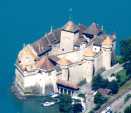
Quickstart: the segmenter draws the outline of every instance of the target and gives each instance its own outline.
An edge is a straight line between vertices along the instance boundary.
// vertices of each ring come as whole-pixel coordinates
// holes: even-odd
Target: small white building
[[[65,92],[71,94],[75,91],[79,89],[79,83],[83,80],[85,80],[90,84],[94,75],[100,71],[102,70],[106,70],[110,69],[112,65],[111,65],[113,54],[112,54],[115,50],[115,41],[114,36],[108,35],[103,32],[101,28],[94,23],[87,27],[83,25],[75,25],[72,21],[68,21],[66,25],[63,27],[52,31],[41,38],[37,41],[24,47],[19,53],[18,56],[16,63],[16,74],[15,85],[22,95],[30,95],[34,93],[38,93],[42,95],[46,95],[52,92]]]

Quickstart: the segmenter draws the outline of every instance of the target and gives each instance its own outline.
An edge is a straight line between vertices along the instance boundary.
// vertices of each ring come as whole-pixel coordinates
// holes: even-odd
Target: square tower
[[[64,52],[68,52],[73,50],[75,41],[78,39],[79,35],[79,30],[77,26],[71,21],[68,21],[67,23],[61,31],[60,42],[60,49]]]

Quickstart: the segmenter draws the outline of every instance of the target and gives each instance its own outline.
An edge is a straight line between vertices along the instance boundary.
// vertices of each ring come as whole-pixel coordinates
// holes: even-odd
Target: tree
[[[111,90],[113,94],[116,94],[118,91],[119,87],[117,82],[116,81],[112,81],[107,84],[107,88]]]
[[[80,103],[76,103],[78,104],[74,104],[72,109],[73,113],[78,113],[82,112],[83,107],[82,106]]]
[[[131,98],[131,94],[129,94],[125,97],[124,102],[126,102]]]
[[[125,60],[123,56],[116,56],[115,59],[115,61],[121,64],[125,62]]]
[[[60,95],[60,99],[59,108],[60,112],[67,113],[71,113],[72,107],[72,100],[71,96],[64,94],[62,95]]]
[[[131,39],[126,39],[128,40],[124,40],[120,41],[120,55],[124,57],[123,58],[126,60],[124,61],[131,61]]]
[[[98,94],[97,92],[94,98],[94,103],[98,105],[101,105],[107,101],[107,97],[103,96],[102,94],[98,92]]]
[[[98,75],[94,77],[92,83],[92,89],[95,90],[96,90],[100,88],[106,88],[111,90],[113,94],[116,94],[118,92],[119,86],[117,82],[118,81],[113,81],[109,82],[107,79],[103,79],[100,75]]]
[[[95,90],[99,89],[100,88],[106,88],[107,86],[108,80],[103,79],[101,76],[102,75],[98,75],[94,77],[92,81],[92,89]]]
[[[131,103],[129,106],[125,108],[124,113],[131,113]]]
[[[116,79],[117,77],[117,82],[119,86],[123,85],[127,80],[128,78],[127,71],[124,69],[119,72],[117,74]]]
[[[127,62],[123,65],[124,67],[127,71],[128,76],[130,79],[131,75],[130,77],[131,73],[131,68],[130,70],[131,65],[131,61]]]

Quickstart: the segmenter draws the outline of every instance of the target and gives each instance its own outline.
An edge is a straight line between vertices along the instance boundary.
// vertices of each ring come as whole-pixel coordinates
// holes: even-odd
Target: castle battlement
[[[104,32],[96,23],[92,23],[88,28],[84,25],[77,25],[72,22],[73,21],[68,21],[64,26],[64,27],[54,30],[51,31],[38,40],[33,43],[26,46],[19,52],[16,65],[16,85],[17,85],[23,89],[25,89],[24,93],[25,95],[28,91],[26,89],[30,88],[30,92],[32,90],[31,87],[39,86],[41,89],[41,94],[45,95],[51,91],[54,92],[59,91],[61,87],[63,87],[71,89],[75,86],[77,86],[77,88],[80,82],[80,81],[85,80],[90,84],[92,80],[94,74],[98,72],[103,69],[106,70],[110,69],[112,65],[111,64],[113,56],[113,52],[115,51],[115,47],[116,37],[114,39],[114,35],[109,35]],[[49,92],[48,86],[52,87]],[[78,88],[74,89],[74,90],[78,90]],[[75,85],[70,85],[73,84]]]

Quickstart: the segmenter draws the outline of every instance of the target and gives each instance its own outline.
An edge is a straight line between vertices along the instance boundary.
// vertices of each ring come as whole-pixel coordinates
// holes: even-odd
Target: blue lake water
[[[13,81],[14,77],[14,65],[17,53],[22,48],[23,44],[31,43],[41,37],[44,33],[49,31],[51,25],[54,28],[60,27],[65,24],[68,19],[69,15],[69,9],[72,8],[72,16],[73,20],[77,23],[82,23],[88,25],[92,22],[96,22],[101,25],[103,25],[105,30],[110,33],[115,32],[117,36],[117,40],[119,41],[126,38],[131,37],[131,0],[75,0],[0,0],[0,113],[53,113],[53,109],[47,110],[46,109],[42,110],[39,106],[36,100],[31,100],[26,102],[22,102],[16,99],[10,91],[10,87]]]

